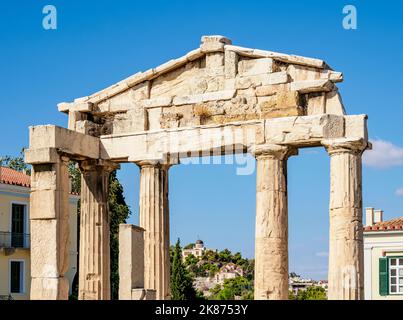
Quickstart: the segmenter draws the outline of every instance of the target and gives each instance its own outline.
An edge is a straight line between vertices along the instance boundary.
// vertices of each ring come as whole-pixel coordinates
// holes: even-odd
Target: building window
[[[390,294],[403,294],[403,257],[395,258],[396,257],[393,257],[389,258],[389,282]]]
[[[24,262],[22,261],[10,261],[10,293],[23,293],[24,291]]]
[[[20,247],[24,247],[25,220],[26,205],[13,203],[12,206],[11,232],[11,246],[19,248]]]

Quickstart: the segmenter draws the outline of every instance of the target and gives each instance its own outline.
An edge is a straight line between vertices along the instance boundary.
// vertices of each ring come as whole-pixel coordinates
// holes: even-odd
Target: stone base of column
[[[31,287],[30,300],[67,300],[69,292],[69,283],[67,278],[61,277],[63,278],[31,278]]]
[[[156,300],[156,290],[148,289],[144,289],[141,288],[137,289],[132,289],[131,301],[132,300]]]

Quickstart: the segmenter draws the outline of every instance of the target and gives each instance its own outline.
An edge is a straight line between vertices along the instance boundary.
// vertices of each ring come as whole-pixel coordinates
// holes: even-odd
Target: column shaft
[[[79,300],[110,300],[110,248],[109,244],[110,238],[108,200],[109,175],[112,170],[116,169],[116,166],[110,165],[101,165],[97,162],[89,161],[84,161],[79,165],[82,172],[81,189],[80,235],[79,262]]]
[[[168,167],[159,165],[143,164],[141,167],[140,190],[140,227],[145,228],[144,237],[144,281],[145,289],[152,289],[156,290],[156,296],[157,300],[162,300],[169,299],[170,293],[170,267],[169,244],[169,215],[168,192]]]
[[[288,299],[288,219],[287,196],[287,176],[286,171],[287,159],[289,152],[288,148],[277,146],[267,146],[264,151],[256,152],[257,178],[256,203],[255,269],[254,298],[257,300],[271,300]]]
[[[328,298],[334,300],[354,300],[363,299],[363,287],[364,283],[363,264],[363,236],[362,213],[362,180],[361,157],[362,150],[338,148],[337,145],[328,148],[330,156],[330,221],[329,244],[329,270],[328,279],[329,283]]]

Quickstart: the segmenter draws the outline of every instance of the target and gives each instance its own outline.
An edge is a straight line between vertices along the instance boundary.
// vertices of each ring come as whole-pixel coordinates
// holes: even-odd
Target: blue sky
[[[28,126],[43,124],[67,125],[67,117],[57,111],[56,104],[90,94],[139,71],[148,69],[185,53],[199,46],[201,35],[221,34],[233,39],[233,44],[325,59],[335,70],[344,72],[345,82],[339,85],[347,112],[351,114],[368,114],[370,138],[375,142],[374,151],[367,155],[363,171],[364,205],[383,209],[387,219],[403,215],[403,115],[402,94],[403,72],[403,3],[399,1],[247,1],[205,1],[198,3],[186,1],[92,1],[28,0],[10,1],[2,0],[0,4],[0,54],[1,124],[0,154],[18,155],[22,147],[28,146]],[[183,165],[174,167],[170,171],[171,242],[180,237],[183,243],[194,241],[199,234],[208,247],[238,251],[249,257],[254,255],[255,175],[237,177],[235,165]],[[317,279],[327,278],[329,173],[329,158],[323,149],[307,149],[289,160],[289,198],[290,270]],[[135,164],[124,164],[119,174],[124,185],[126,198],[132,208],[133,216],[130,221],[137,224],[139,173]],[[58,29],[47,31],[42,28],[42,7],[48,4],[55,5],[58,11]],[[355,4],[358,16],[358,30],[346,30],[342,28],[343,7],[348,4]]]

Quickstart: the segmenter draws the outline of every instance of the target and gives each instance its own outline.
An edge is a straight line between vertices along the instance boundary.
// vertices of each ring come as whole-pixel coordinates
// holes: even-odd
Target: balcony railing
[[[0,232],[0,248],[29,248],[30,246],[30,235],[28,234],[23,233],[5,232]]]

